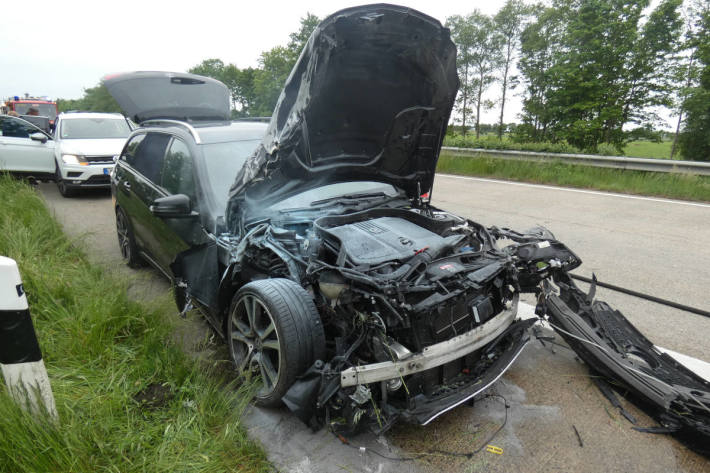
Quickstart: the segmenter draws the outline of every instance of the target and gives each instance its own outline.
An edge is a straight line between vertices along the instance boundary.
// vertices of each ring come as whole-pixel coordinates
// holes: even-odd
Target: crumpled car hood
[[[405,190],[411,198],[429,191],[432,185],[438,156],[459,84],[456,69],[456,50],[448,31],[437,20],[409,8],[384,4],[346,8],[326,18],[314,31],[289,77],[281,94],[262,143],[240,171],[230,192],[230,206],[243,199],[273,202],[309,188],[335,182],[365,180],[387,182]]]

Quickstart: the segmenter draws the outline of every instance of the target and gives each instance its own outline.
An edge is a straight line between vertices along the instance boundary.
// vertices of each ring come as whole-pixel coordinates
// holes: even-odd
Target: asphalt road
[[[341,445],[323,430],[314,435],[285,410],[252,410],[245,422],[251,433],[265,444],[269,457],[282,471],[379,471],[527,471],[710,472],[710,461],[694,454],[670,437],[638,433],[612,408],[590,381],[588,371],[569,350],[558,347],[553,351],[534,341],[491,392],[503,395],[509,404],[508,422],[491,443],[504,449],[502,456],[484,451],[470,458],[433,454],[415,462],[394,462]],[[583,259],[584,263],[576,272],[585,275],[596,272],[598,279],[710,311],[710,262],[710,205],[642,198],[440,175],[433,193],[433,204],[485,224],[525,229],[538,224],[546,226]],[[116,242],[114,218],[108,193],[94,192],[71,199],[61,198],[53,184],[40,184],[40,191],[68,234],[84,247],[90,259],[135,281],[134,289],[138,298],[168,292],[168,284],[152,270],[133,271],[122,265]],[[390,456],[429,451],[432,447],[461,452],[476,450],[505,419],[505,408],[496,398],[478,401],[473,409],[463,406],[443,416],[426,427],[400,425],[384,438],[361,437],[355,440]],[[600,289],[596,294],[623,312],[649,339],[664,347],[710,362],[710,319]],[[655,423],[629,403],[622,401],[644,427]],[[208,330],[198,322],[181,328],[190,343],[190,332]],[[204,335],[193,335],[193,340],[204,340]],[[580,433],[581,446],[573,427]]]
[[[487,226],[493,225],[523,230],[539,224],[549,229],[582,259],[583,265],[573,272],[590,277],[594,272],[599,280],[698,308],[710,311],[710,205],[706,204],[603,193],[464,177],[438,175],[432,202],[442,208],[470,218]],[[606,300],[618,309],[654,343],[710,362],[710,319],[599,288],[597,297]]]

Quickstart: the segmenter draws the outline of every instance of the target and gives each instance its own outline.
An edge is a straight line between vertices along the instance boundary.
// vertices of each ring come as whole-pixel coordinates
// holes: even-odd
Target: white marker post
[[[17,263],[12,259],[0,255],[0,365],[10,395],[22,407],[38,415],[49,415],[54,422],[58,419],[56,408],[49,380],[32,322]]]

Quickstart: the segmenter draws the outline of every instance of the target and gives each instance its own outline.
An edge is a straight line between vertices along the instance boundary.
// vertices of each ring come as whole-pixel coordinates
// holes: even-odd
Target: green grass
[[[672,145],[672,141],[663,141],[659,143],[648,141],[635,141],[627,144],[624,149],[624,155],[628,156],[649,158],[670,159],[670,153]],[[681,159],[677,152],[674,159]]]
[[[546,142],[530,142],[520,143],[512,141],[508,136],[504,135],[500,141],[495,134],[482,134],[479,140],[475,139],[475,134],[469,134],[465,137],[458,135],[445,135],[444,146],[472,148],[527,151],[551,153],[573,153],[590,154],[589,152],[577,148],[565,142],[554,143]],[[623,152],[623,156],[664,159],[670,159],[670,153],[673,141],[654,142],[650,141],[633,141],[625,145]],[[621,155],[613,146],[606,144],[601,144],[597,154],[614,156]],[[674,159],[681,159],[678,153]]]
[[[476,148],[496,150],[508,150],[559,153],[582,153],[579,149],[565,142],[556,143],[544,142],[530,142],[520,143],[513,141],[507,136],[504,135],[502,140],[498,139],[497,135],[493,134],[482,134],[480,138],[476,139],[474,134],[469,134],[465,136],[458,135],[445,135],[443,146],[470,148]]]
[[[492,177],[520,181],[600,190],[616,192],[701,201],[710,201],[710,177],[693,175],[621,170],[564,164],[560,162],[548,162],[542,163],[526,161],[508,160],[485,157],[456,157],[442,152],[437,167],[437,172],[464,175]]]
[[[0,253],[18,261],[30,304],[30,308],[53,389],[59,415],[59,426],[35,419],[11,403],[4,384],[0,382],[0,472],[180,472],[271,471],[261,448],[249,439],[240,424],[240,417],[247,403],[249,386],[236,387],[229,381],[232,376],[201,364],[186,355],[170,341],[176,310],[167,296],[147,306],[130,300],[126,294],[127,285],[88,262],[84,254],[72,246],[37,194],[29,186],[0,175]],[[149,407],[138,403],[133,397],[152,382],[168,387],[172,396],[161,405]]]

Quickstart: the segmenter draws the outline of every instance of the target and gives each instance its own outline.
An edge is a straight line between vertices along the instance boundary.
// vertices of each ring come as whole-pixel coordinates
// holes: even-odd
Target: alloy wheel
[[[230,314],[228,328],[229,345],[232,357],[240,374],[248,380],[257,374],[261,376],[262,386],[258,395],[263,398],[273,392],[279,380],[281,364],[281,350],[278,333],[272,316],[269,310],[259,298],[250,294],[245,294],[240,298]]]
[[[116,224],[119,246],[121,253],[122,257],[126,260],[130,260],[132,255],[131,254],[130,238],[129,236],[127,223],[123,212],[119,211],[116,216]]]

